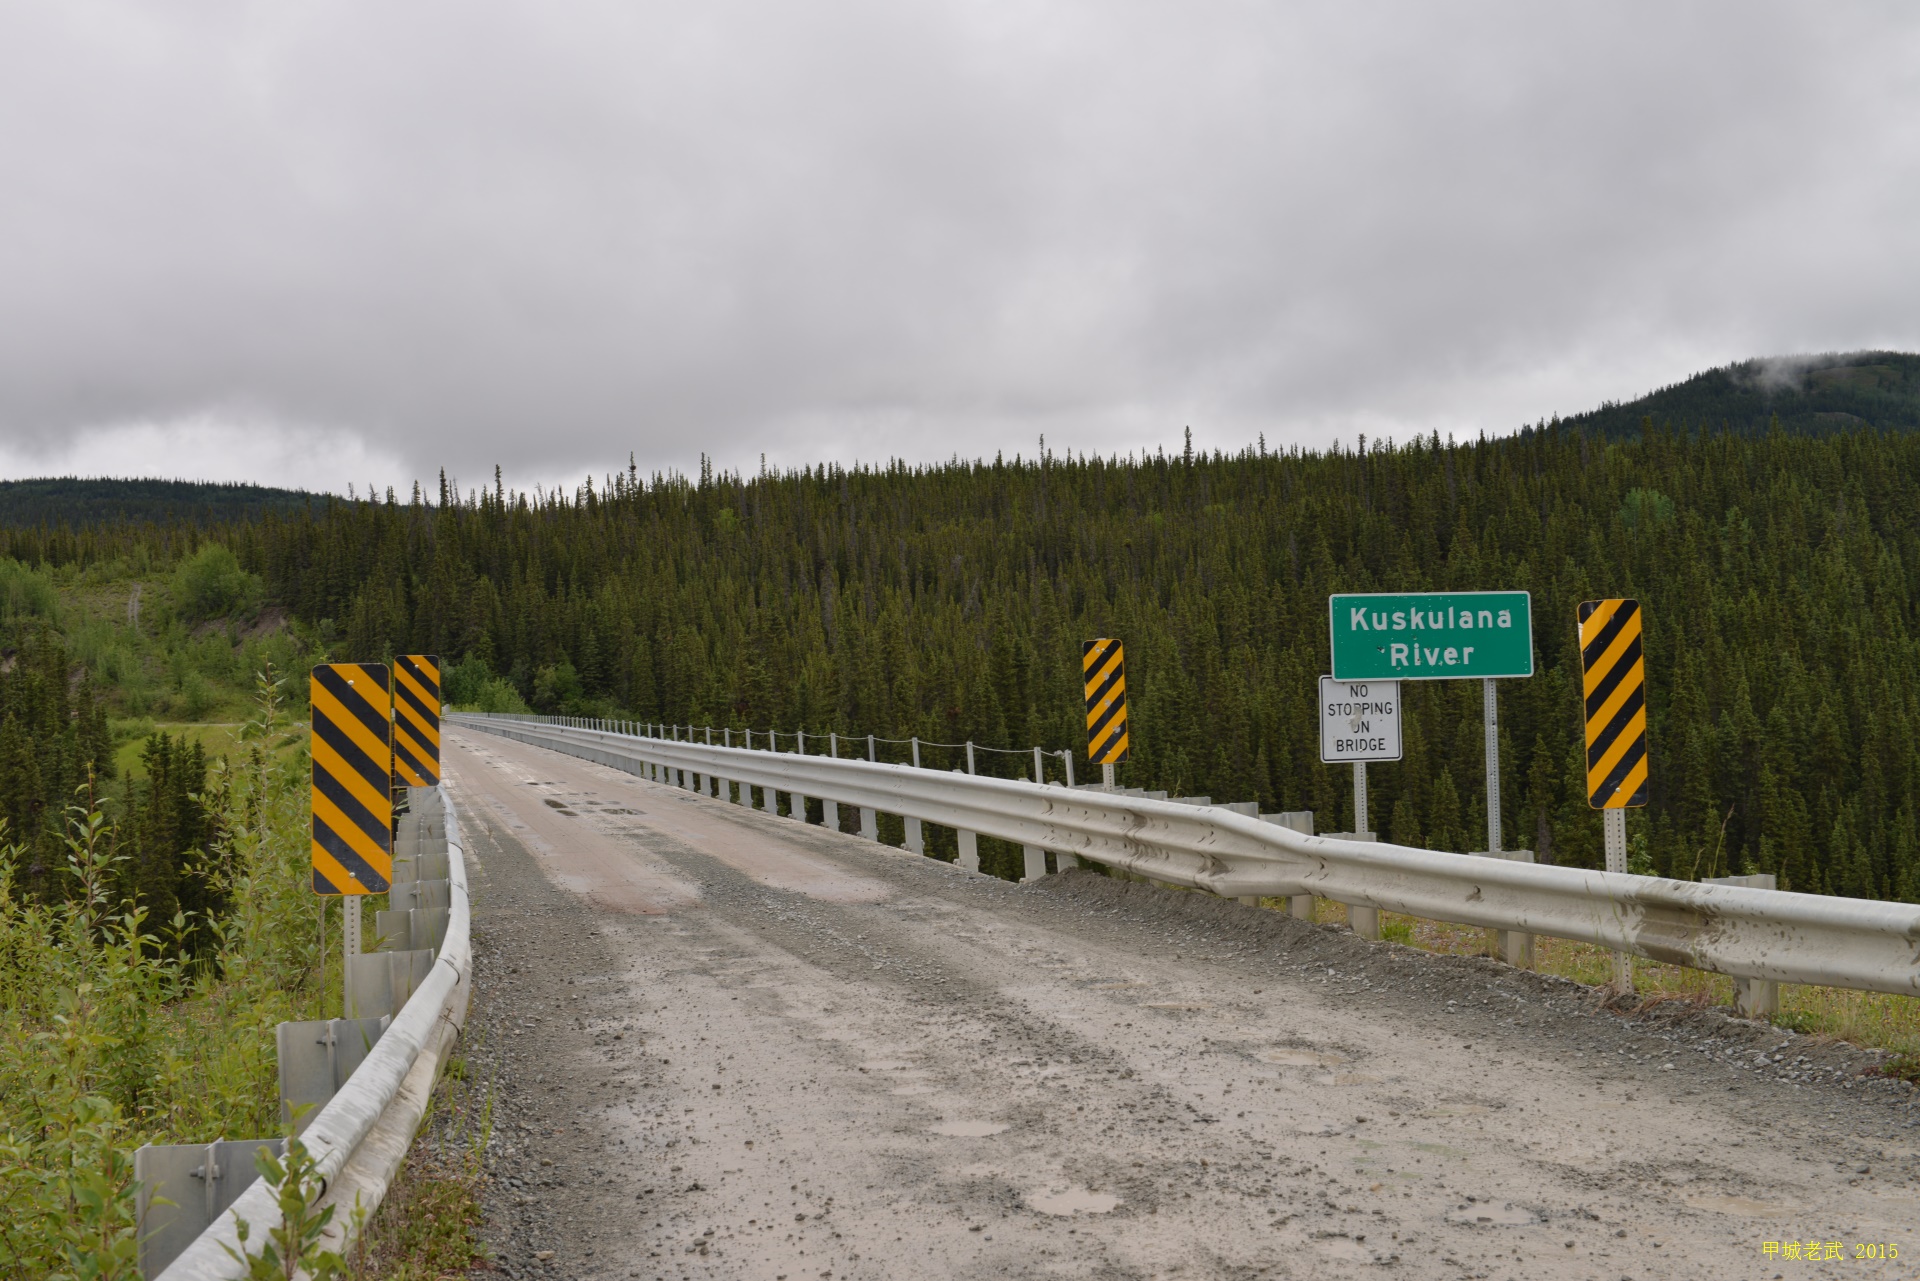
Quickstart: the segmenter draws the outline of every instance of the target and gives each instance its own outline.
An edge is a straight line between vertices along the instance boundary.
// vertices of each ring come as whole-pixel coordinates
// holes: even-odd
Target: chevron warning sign
[[[1637,600],[1616,598],[1582,603],[1578,609],[1584,700],[1587,784],[1590,808],[1609,809],[1646,806],[1648,773],[1642,619]]]
[[[312,842],[313,891],[321,895],[356,895],[386,892],[392,876],[391,714],[390,673],[386,664],[343,664],[316,665],[311,676]]]
[[[401,784],[412,786],[432,786],[440,783],[440,727],[441,693],[438,656],[431,655],[401,655],[396,661],[393,674],[394,720],[394,771]]]
[[[1127,717],[1123,645],[1116,639],[1097,639],[1083,642],[1083,668],[1087,714],[1089,762],[1101,765],[1126,763],[1130,745]]]

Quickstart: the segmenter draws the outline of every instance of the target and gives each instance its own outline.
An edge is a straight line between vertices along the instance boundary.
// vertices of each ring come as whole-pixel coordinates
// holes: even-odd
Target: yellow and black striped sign
[[[1578,613],[1584,698],[1587,786],[1590,808],[1602,809],[1646,806],[1648,774],[1642,620],[1637,600],[1615,598],[1581,603]]]
[[[325,664],[314,667],[311,678],[312,838],[313,891],[321,895],[360,895],[387,891],[392,875],[392,798],[390,787],[392,763],[390,673],[386,664]]]
[[[1111,638],[1083,642],[1083,668],[1087,715],[1089,761],[1094,764],[1121,764],[1128,760],[1130,743],[1127,720],[1123,644]]]
[[[400,783],[410,786],[432,786],[440,783],[440,718],[441,704],[440,665],[437,655],[403,655],[396,659],[393,684],[394,708],[394,772]]]

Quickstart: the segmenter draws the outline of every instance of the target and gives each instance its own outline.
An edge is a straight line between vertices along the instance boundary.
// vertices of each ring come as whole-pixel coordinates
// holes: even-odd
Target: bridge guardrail
[[[345,1245],[356,1197],[370,1215],[396,1174],[425,1112],[431,1089],[464,1024],[471,985],[471,918],[462,841],[456,811],[443,792],[451,899],[444,941],[431,969],[362,1062],[301,1134],[323,1181],[317,1205],[337,1207],[322,1246],[337,1250]],[[255,1251],[280,1220],[275,1191],[258,1179],[219,1218],[158,1275],[157,1281],[237,1281],[247,1270],[222,1247],[242,1248],[235,1221],[246,1219]]]
[[[976,832],[1229,897],[1311,895],[1419,917],[1581,941],[1659,961],[1753,980],[1834,986],[1909,995],[1920,995],[1920,906],[1574,869],[1303,834],[1226,810],[1078,788],[827,757],[714,746],[552,723],[540,717],[466,713],[447,720],[636,773],[655,765]]]

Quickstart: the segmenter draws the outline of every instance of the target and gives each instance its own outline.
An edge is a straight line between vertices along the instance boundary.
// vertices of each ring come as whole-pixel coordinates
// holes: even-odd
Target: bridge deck
[[[653,1278],[1350,1276],[1356,1265],[1395,1258],[1402,1276],[1773,1275],[1763,1240],[1902,1241],[1920,1206],[1894,1166],[1913,1157],[1906,1099],[1756,1080],[1747,1063],[1786,1034],[1703,1015],[1647,1024],[1599,1012],[1583,989],[1481,963],[1425,957],[1223,902],[1078,873],[1018,887],[492,736],[448,733],[448,784],[467,822],[478,928],[471,1062],[499,1082],[490,1234],[514,1276]]]

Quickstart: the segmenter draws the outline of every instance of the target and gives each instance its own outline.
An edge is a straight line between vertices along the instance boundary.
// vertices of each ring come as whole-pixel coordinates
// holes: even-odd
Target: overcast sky
[[[434,477],[552,483],[626,464],[692,469],[703,450],[727,467],[1022,452],[1176,446],[1185,425],[1209,447],[1512,429],[1753,355],[1920,344],[1920,11],[1909,4],[1439,4],[774,2],[598,3],[0,0],[0,474],[160,474],[333,488]]]

